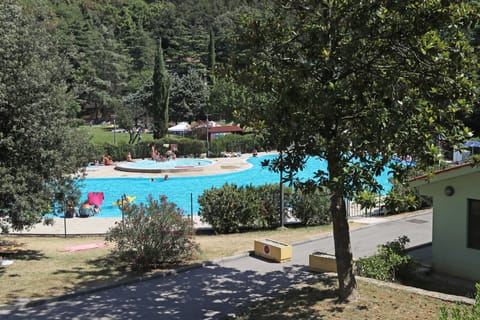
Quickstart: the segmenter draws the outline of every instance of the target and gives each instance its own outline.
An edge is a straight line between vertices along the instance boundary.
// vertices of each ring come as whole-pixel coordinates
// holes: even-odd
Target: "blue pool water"
[[[199,210],[199,206],[197,200],[204,190],[214,187],[220,187],[226,183],[239,185],[239,186],[251,184],[255,186],[280,182],[279,174],[271,171],[261,166],[261,162],[268,158],[273,158],[276,156],[251,157],[247,161],[253,165],[252,168],[239,172],[209,176],[185,177],[172,177],[167,180],[161,178],[157,178],[153,181],[149,178],[88,178],[83,181],[81,186],[82,196],[81,201],[87,199],[87,192],[104,192],[105,198],[102,207],[102,212],[95,217],[121,217],[121,212],[117,206],[113,204],[124,194],[131,196],[136,196],[135,203],[145,202],[149,194],[158,199],[159,195],[166,195],[169,201],[174,203],[188,214],[192,212],[191,205],[193,203],[193,214],[196,215]],[[306,169],[299,173],[298,177],[302,178],[313,177],[315,172],[320,168],[325,169],[327,164],[315,158],[310,158],[307,162]],[[390,190],[389,175],[385,172],[377,179],[386,191]]]

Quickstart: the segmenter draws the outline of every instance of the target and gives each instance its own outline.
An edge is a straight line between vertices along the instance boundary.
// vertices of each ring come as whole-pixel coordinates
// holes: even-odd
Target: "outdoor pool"
[[[82,200],[87,200],[87,192],[103,192],[105,197],[102,207],[101,213],[94,217],[121,217],[121,212],[118,206],[114,204],[117,201],[125,194],[128,196],[136,196],[135,203],[146,202],[147,197],[151,194],[154,198],[158,199],[159,195],[166,195],[169,201],[174,203],[188,214],[192,213],[196,216],[199,210],[197,199],[205,190],[214,187],[220,187],[226,183],[232,184],[234,183],[240,186],[251,184],[255,186],[274,183],[278,183],[280,179],[278,173],[274,173],[269,170],[261,166],[261,162],[268,158],[276,158],[273,156],[253,157],[246,160],[253,166],[246,170],[232,173],[209,176],[181,177],[171,177],[167,180],[160,178],[150,179],[152,178],[89,178],[85,179],[81,182]],[[312,177],[319,168],[326,169],[326,164],[318,159],[310,157],[304,170],[297,175],[302,179]],[[386,191],[390,190],[389,175],[385,172],[377,179]]]
[[[134,162],[123,162],[119,164],[115,167],[116,170],[134,172],[158,173],[165,172],[193,171],[201,171],[202,167],[208,166],[214,163],[210,160],[190,158],[178,158],[174,160],[162,161],[158,162],[153,160],[138,160]]]

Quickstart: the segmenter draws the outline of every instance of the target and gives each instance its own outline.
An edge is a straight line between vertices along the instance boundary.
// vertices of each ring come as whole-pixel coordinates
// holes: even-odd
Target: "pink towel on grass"
[[[68,247],[65,247],[64,250],[69,252],[73,252],[78,251],[91,249],[104,247],[105,245],[105,243],[89,243],[91,244],[86,244]]]

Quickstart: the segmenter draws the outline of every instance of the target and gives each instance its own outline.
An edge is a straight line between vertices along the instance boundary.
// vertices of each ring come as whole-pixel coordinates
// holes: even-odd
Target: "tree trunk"
[[[348,222],[346,214],[346,209],[344,197],[338,193],[334,193],[331,198],[331,206],[335,252],[338,276],[339,288],[339,299],[342,301],[347,301],[349,296],[351,295],[356,287],[356,282],[353,271],[353,259],[352,255]]]
[[[343,302],[347,301],[350,296],[354,291],[356,287],[356,281],[354,276],[353,263],[353,258],[351,250],[351,245],[347,215],[344,194],[341,186],[342,182],[336,182],[337,186],[332,187],[332,194],[330,202],[330,207],[332,216],[335,251],[337,269],[339,286],[339,300]],[[341,162],[338,158],[332,161],[329,159],[328,171],[331,179],[339,176],[341,171]]]

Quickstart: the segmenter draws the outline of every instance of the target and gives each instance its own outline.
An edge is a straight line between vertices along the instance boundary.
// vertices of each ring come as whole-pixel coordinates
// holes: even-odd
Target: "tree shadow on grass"
[[[285,294],[267,299],[254,306],[241,311],[241,319],[248,319],[323,319],[322,312],[315,307],[320,301],[328,300],[334,303],[338,298],[338,290],[334,288],[332,282],[333,278],[327,277],[320,277],[317,282],[322,288],[309,286],[305,286],[298,288],[292,288]],[[233,319],[235,316],[227,319]]]
[[[75,286],[74,291],[88,289],[98,286],[105,286],[123,282],[127,280],[137,278],[145,274],[130,270],[126,264],[118,260],[112,255],[107,255],[102,257],[90,260],[87,263],[94,267],[87,269],[81,268],[77,268],[57,270],[54,274],[70,274],[69,278],[74,279]]]
[[[243,266],[250,266],[263,263],[249,257],[226,263],[208,263],[202,266],[166,276],[153,277],[146,281],[138,281],[104,290],[98,290],[93,293],[86,293],[78,297],[68,297],[59,302],[16,311],[14,319],[33,319],[40,314],[44,317],[53,316],[60,318],[78,317],[82,318],[107,316],[111,319],[127,315],[131,319],[218,319],[228,314],[237,313],[241,307],[261,301],[270,301],[275,304],[273,297],[285,294],[291,295],[289,310],[303,316],[299,318],[315,319],[314,300],[336,298],[336,292],[333,288],[336,284],[336,279],[322,274],[311,273],[304,265],[290,264],[276,265],[277,269],[270,269],[265,271],[245,270]],[[89,278],[97,275],[93,272],[72,271],[72,276]],[[320,290],[303,287],[315,284],[322,281],[329,288]],[[274,318],[287,319],[288,315],[272,309]],[[100,266],[107,266],[112,261],[99,259],[91,262]],[[117,266],[110,266],[108,270],[115,271]],[[290,288],[296,288],[293,293],[288,293]],[[81,304],[75,303],[81,299]]]
[[[45,259],[45,254],[40,251],[36,250],[32,250],[24,249],[26,246],[26,244],[13,240],[0,240],[0,256],[1,256],[7,259],[11,259],[13,258],[19,260],[38,260]]]
[[[35,261],[43,259],[47,259],[44,253],[38,250],[23,249],[26,247],[26,244],[13,240],[2,239],[0,242],[0,256],[4,260],[8,260],[17,261],[15,260]],[[0,263],[0,276],[4,275],[6,271],[8,266],[4,265],[3,267]]]

